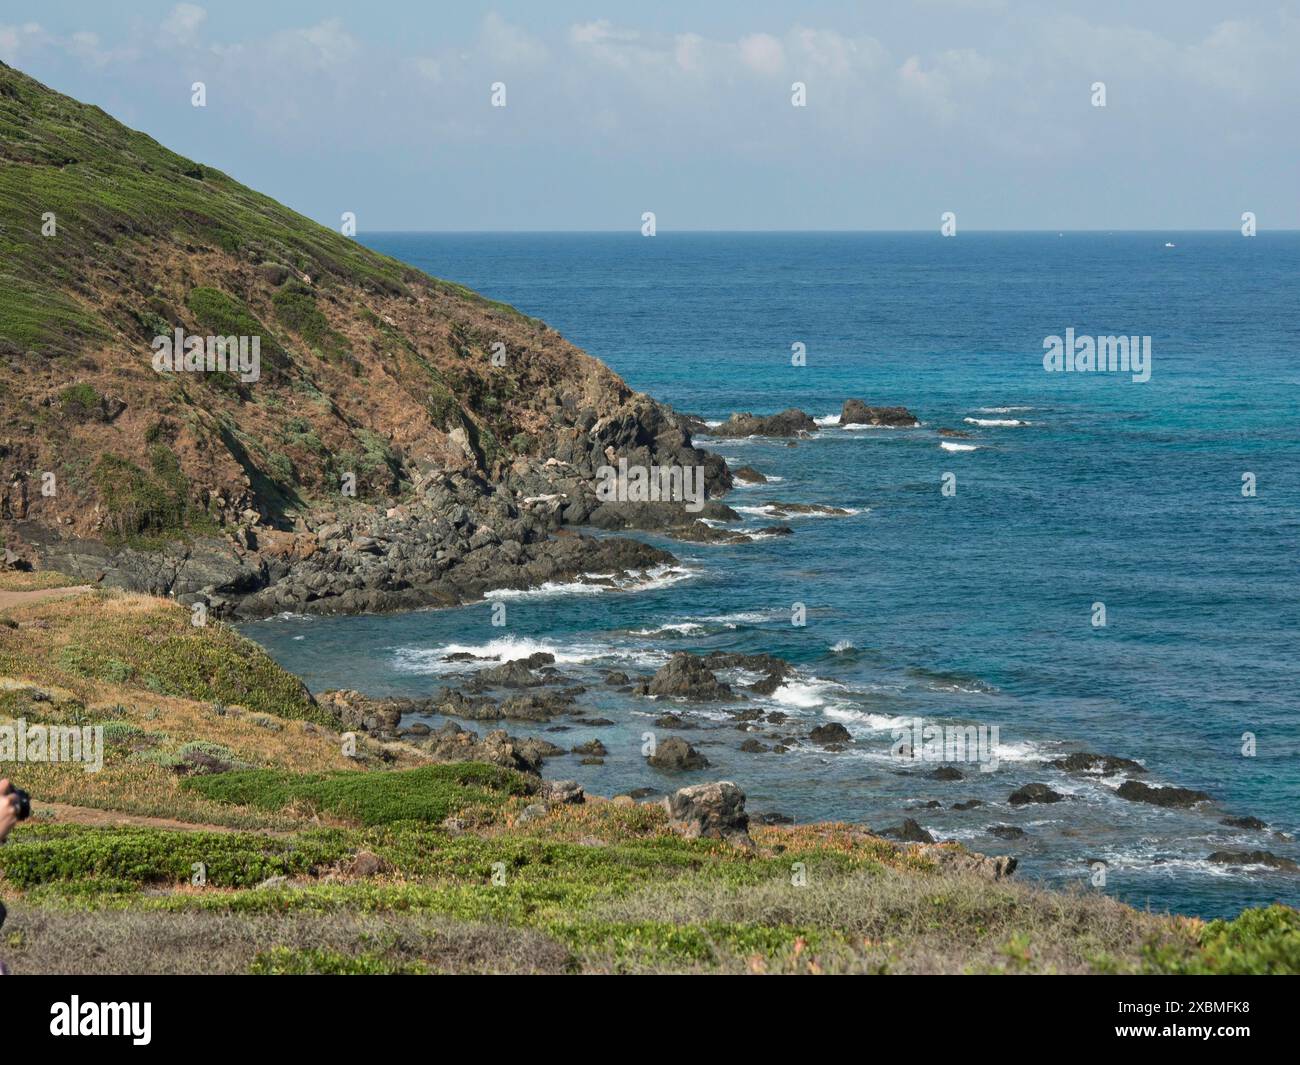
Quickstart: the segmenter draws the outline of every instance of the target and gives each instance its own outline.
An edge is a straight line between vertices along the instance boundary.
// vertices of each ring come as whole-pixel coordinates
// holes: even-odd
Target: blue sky
[[[1300,1],[1021,2],[1017,0],[893,0],[889,2],[497,3],[225,1],[210,3],[0,2],[0,59],[331,225],[355,211],[359,229],[638,230],[643,211],[655,211],[660,229],[936,229],[943,211],[956,211],[959,229],[1235,229],[1243,211],[1255,211],[1261,230],[1300,227]],[[206,83],[207,107],[191,107],[189,86]],[[807,85],[807,107],[791,107],[791,85]],[[490,106],[493,82],[506,84],[506,107]],[[1092,84],[1106,83],[1106,107],[1093,107]]]

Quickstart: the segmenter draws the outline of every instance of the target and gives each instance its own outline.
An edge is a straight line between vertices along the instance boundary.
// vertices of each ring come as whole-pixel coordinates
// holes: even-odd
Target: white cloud
[[[20,25],[0,25],[0,61],[13,65],[17,63],[21,53],[34,44],[44,43],[47,36],[38,23],[31,22]]]
[[[165,48],[190,46],[196,41],[199,29],[207,16],[206,10],[198,5],[187,3],[179,3],[172,8],[159,27],[159,44]]]
[[[758,73],[767,74],[779,73],[785,65],[785,52],[781,41],[769,34],[759,33],[742,37],[738,43],[741,58],[745,66]]]

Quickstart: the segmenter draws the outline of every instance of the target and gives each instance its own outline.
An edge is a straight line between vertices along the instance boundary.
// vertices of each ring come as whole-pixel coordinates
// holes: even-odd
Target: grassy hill
[[[343,472],[356,474],[357,500],[385,505],[403,497],[419,474],[430,469],[472,471],[494,481],[516,457],[541,456],[565,396],[613,412],[632,395],[617,377],[536,320],[374,252],[242,185],[209,165],[184,158],[106,115],[0,63],[0,358],[5,368],[0,410],[6,429],[0,444],[0,518],[31,520],[72,535],[121,540],[233,530],[251,519],[285,528],[314,505],[348,503],[338,492]],[[151,340],[181,327],[190,335],[260,335],[263,376],[250,384],[229,373],[158,374],[151,367]],[[494,365],[490,354],[497,341],[507,346],[505,365]],[[42,495],[41,476],[54,472],[58,492]]]

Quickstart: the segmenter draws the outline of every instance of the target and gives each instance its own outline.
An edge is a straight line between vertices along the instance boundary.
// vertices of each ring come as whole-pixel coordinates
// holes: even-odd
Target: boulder
[[[935,842],[934,837],[915,820],[911,818],[905,818],[901,825],[881,830],[878,834],[883,837],[895,839],[904,842],[929,843]]]
[[[852,736],[844,725],[836,722],[832,722],[816,726],[810,731],[809,738],[815,743],[822,745],[843,743],[852,741]]]
[[[545,781],[542,786],[542,796],[547,802],[557,804],[585,804],[585,791],[575,780]]]
[[[693,770],[704,768],[711,763],[685,740],[678,737],[669,737],[656,745],[655,753],[648,756],[647,760],[650,765],[659,769],[675,771]]]
[[[711,838],[722,839],[740,846],[754,846],[748,834],[749,818],[745,811],[745,795],[741,789],[728,780],[700,784],[680,789],[663,800],[671,828],[688,838]]]
[[[719,681],[701,659],[687,652],[682,652],[675,655],[657,671],[649,685],[649,694],[653,696],[685,698],[694,701],[709,701],[728,700],[736,698],[729,685]]]

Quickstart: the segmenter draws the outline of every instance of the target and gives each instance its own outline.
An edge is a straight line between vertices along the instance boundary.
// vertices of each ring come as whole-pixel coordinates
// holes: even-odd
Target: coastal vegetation
[[[0,939],[0,953],[18,972],[430,973],[434,972],[1043,973],[1272,973],[1300,971],[1300,922],[1295,911],[1279,905],[1212,922],[1140,912],[1098,893],[1055,893],[939,860],[949,851],[883,840],[851,825],[750,826],[751,846],[680,834],[662,805],[624,797],[551,800],[537,776],[483,763],[439,762],[413,744],[344,731],[329,709],[253,644],[218,622],[196,628],[182,606],[144,596],[93,590],[11,606],[0,624],[0,727],[18,720],[103,725],[107,754],[98,774],[75,764],[28,763],[8,769],[33,795],[34,814],[0,850],[0,890],[11,912]],[[8,576],[9,587],[36,590],[56,584],[40,574]]]

